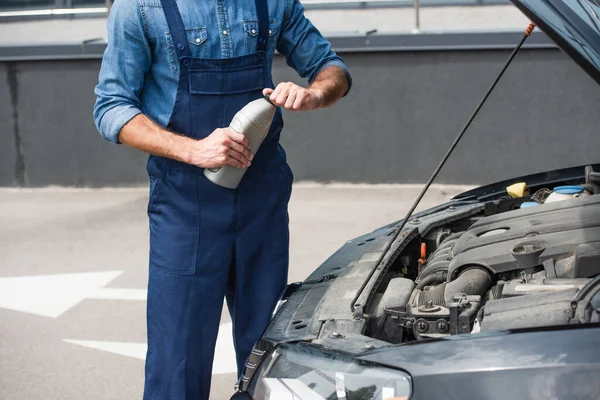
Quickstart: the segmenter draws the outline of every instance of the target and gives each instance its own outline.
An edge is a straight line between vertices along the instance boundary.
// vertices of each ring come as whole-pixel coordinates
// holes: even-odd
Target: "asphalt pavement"
[[[146,336],[145,319],[148,243],[148,227],[146,215],[147,188],[113,189],[80,189],[47,188],[41,189],[0,189],[0,400],[141,400]],[[302,280],[347,240],[402,218],[420,189],[420,185],[358,185],[301,183],[294,186],[290,210],[291,248],[290,282]],[[231,394],[235,379],[229,315],[224,310],[218,342],[211,400],[227,400]],[[438,204],[467,188],[454,186],[435,186],[425,198],[420,210]]]

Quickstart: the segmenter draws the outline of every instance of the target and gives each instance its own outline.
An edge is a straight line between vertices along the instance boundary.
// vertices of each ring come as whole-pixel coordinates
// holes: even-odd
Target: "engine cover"
[[[567,200],[507,212],[483,218],[476,222],[457,241],[451,253],[451,259],[449,267],[449,279],[455,278],[462,268],[469,265],[479,265],[487,268],[495,274],[537,266],[548,260],[558,261],[573,257],[573,264],[578,260],[586,259],[588,264],[592,256],[595,265],[600,265],[600,194]],[[576,271],[578,267],[574,265],[572,270]]]

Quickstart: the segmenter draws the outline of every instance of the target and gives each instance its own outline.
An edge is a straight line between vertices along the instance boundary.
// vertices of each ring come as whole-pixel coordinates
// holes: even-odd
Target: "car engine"
[[[395,267],[390,269],[374,296],[367,312],[368,321],[367,336],[393,344],[450,335],[593,322],[599,322],[598,305],[590,306],[590,286],[594,295],[600,285],[600,204],[599,187],[594,182],[595,173],[591,170],[588,179],[577,186],[569,186],[569,190],[558,188],[539,188],[534,194],[520,197],[508,196],[487,202],[481,212],[433,228],[416,236],[399,257]]]

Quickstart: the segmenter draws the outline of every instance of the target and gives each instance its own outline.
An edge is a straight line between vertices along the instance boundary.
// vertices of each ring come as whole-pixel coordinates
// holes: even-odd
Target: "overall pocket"
[[[285,154],[285,150],[281,147],[279,147],[279,152],[275,155],[274,159],[284,180],[286,184],[287,192],[287,201],[291,197],[292,187],[294,179],[294,176],[290,166],[287,162],[287,158]]]
[[[148,210],[150,229],[150,267],[157,268],[169,273],[180,275],[193,275],[196,270],[199,242],[200,220],[199,204],[197,195],[196,176],[181,170],[171,170],[167,167],[161,176],[151,176],[151,195]]]
[[[147,165],[146,167],[149,179],[149,194],[147,212],[149,216],[153,206],[154,193],[155,194],[157,187],[158,181],[162,178],[164,169],[164,160],[161,158],[153,156],[149,156],[147,161]]]
[[[186,35],[192,57],[199,58],[207,58],[208,56],[207,31],[205,27],[194,28],[186,29]],[[177,57],[175,46],[172,36],[169,30],[166,30],[164,34],[169,61],[172,71],[177,72],[179,71],[179,61]]]
[[[283,261],[287,263],[289,260],[289,243],[290,239],[288,206],[292,190],[293,179],[293,174],[284,156],[279,154],[274,157],[274,166],[279,177],[279,183],[273,192],[278,194],[272,213],[272,221],[270,229],[271,235],[271,244],[272,248],[271,255],[272,257],[271,262],[279,262]]]
[[[189,90],[192,95],[227,95],[254,92],[262,90],[266,84],[265,69],[263,65],[251,65],[232,69],[204,69],[196,70],[190,69],[189,78]]]

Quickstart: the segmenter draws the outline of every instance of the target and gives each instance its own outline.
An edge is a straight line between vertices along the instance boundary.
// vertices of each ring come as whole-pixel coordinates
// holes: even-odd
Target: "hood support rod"
[[[464,135],[492,92],[526,40],[535,28],[535,24],[532,22],[527,28],[523,37],[512,52],[505,64],[489,89],[472,114],[465,125],[449,148],[416,200],[401,223],[391,243],[395,241],[424,196],[457,145]]]

